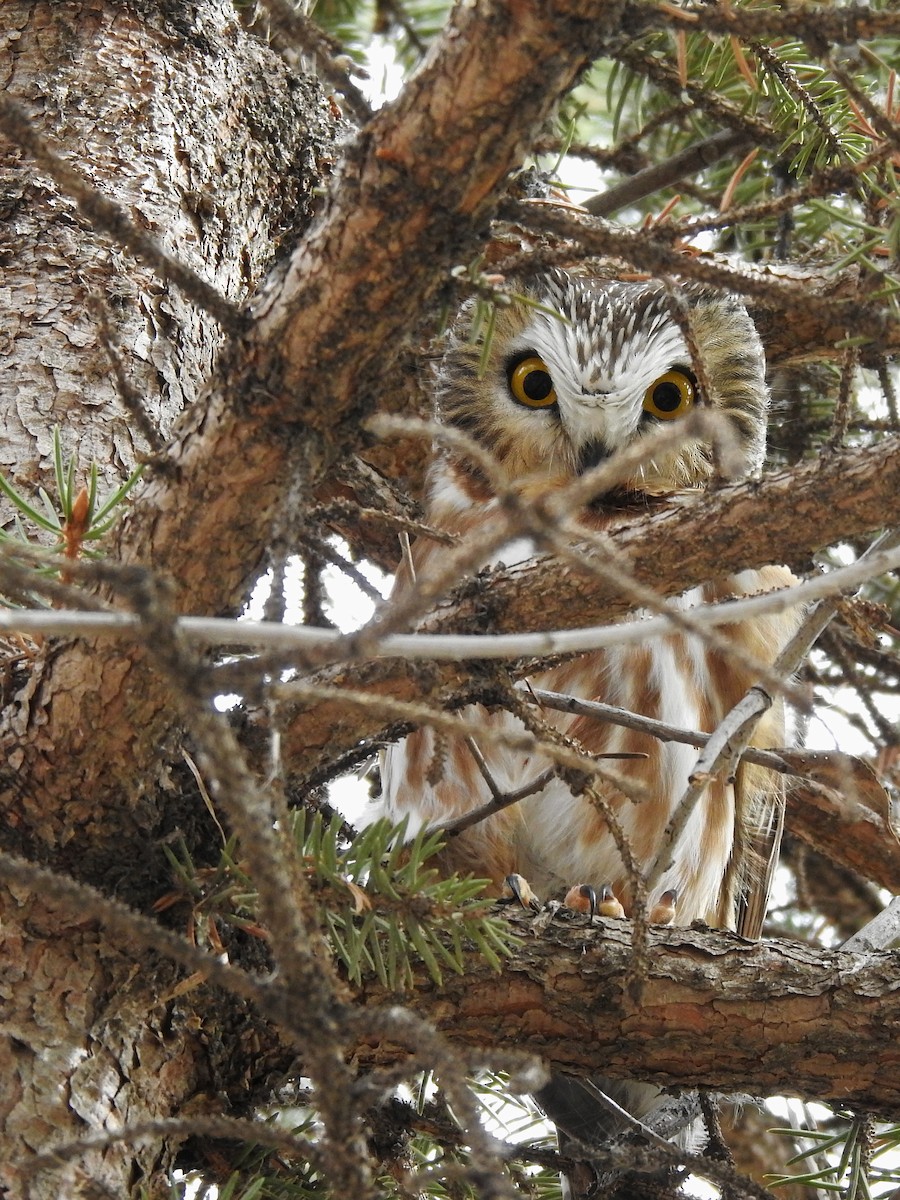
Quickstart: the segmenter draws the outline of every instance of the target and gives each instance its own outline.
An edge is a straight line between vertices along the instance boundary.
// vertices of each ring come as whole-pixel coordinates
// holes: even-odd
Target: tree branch
[[[538,936],[528,936],[532,919],[516,913],[511,919],[526,937],[500,982],[486,965],[471,964],[464,977],[447,978],[437,995],[424,970],[417,974],[416,989],[406,1002],[429,1017],[450,1038],[481,1047],[514,1044],[520,1049],[531,1049],[555,1067],[577,1075],[602,1074],[616,1078],[636,1077],[665,1085],[805,1096],[867,1110],[895,1120],[900,1113],[900,969],[891,951],[860,956],[785,941],[749,943],[733,934],[702,929],[650,928],[650,966],[639,1004],[632,1003],[624,986],[632,954],[631,922],[578,917],[565,922],[557,918]],[[366,985],[360,996],[368,1004],[386,999],[378,986]],[[390,1054],[387,1047],[369,1050],[375,1062]]]
[[[676,226],[648,234],[597,221],[588,214],[556,205],[514,201],[504,205],[503,216],[551,239],[560,239],[554,261],[570,261],[579,257],[620,258],[655,277],[671,275],[743,295],[755,320],[760,310],[777,313],[782,326],[780,331],[772,324],[759,330],[770,362],[797,362],[809,358],[840,357],[844,350],[837,348],[852,332],[864,340],[864,359],[873,363],[900,344],[900,323],[894,315],[871,301],[858,287],[848,285],[848,278],[822,278],[803,269],[793,271],[780,267],[739,265],[701,254],[686,254],[669,244]],[[784,313],[792,313],[792,319],[786,323]],[[730,214],[729,225],[737,219]]]
[[[519,659],[585,652],[637,642],[670,630],[680,612],[660,612],[637,625],[593,626],[571,630],[501,634],[391,634],[373,638],[366,651],[373,656],[401,656],[414,660],[463,661],[474,659]],[[704,631],[787,610],[827,596],[836,608],[842,595],[900,566],[900,547],[894,547],[795,585],[760,594],[701,605],[688,611],[698,630]],[[174,619],[173,628],[192,645],[224,647],[251,647],[328,660],[354,659],[356,636],[310,624],[294,625],[276,621],[241,621],[231,618],[187,618]],[[138,634],[142,625],[137,614],[91,610],[0,609],[0,629],[44,635],[130,638]],[[360,590],[369,591],[368,581],[359,579]],[[341,556],[322,555],[330,562]],[[7,573],[0,561],[0,577]],[[380,594],[373,588],[371,593],[380,600]]]
[[[835,453],[796,468],[709,494],[690,505],[642,515],[609,530],[618,551],[625,555],[637,580],[655,587],[660,595],[672,595],[729,573],[778,561],[805,568],[814,552],[836,541],[863,535],[883,525],[891,496],[900,493],[900,438],[890,438],[876,446]],[[613,576],[607,583],[556,560],[544,560],[507,569],[494,569],[440,602],[421,628],[429,632],[508,632],[571,627],[616,619],[629,613],[631,604],[617,589]],[[299,773],[322,766],[322,752],[338,755],[382,727],[377,711],[349,714],[339,701],[322,703],[297,715],[283,732],[285,755]],[[407,661],[391,660],[352,670],[346,667],[332,669],[323,677],[330,683],[345,684],[401,699],[439,697],[443,703],[466,686],[467,677],[454,665],[417,672]]]
[[[396,360],[454,265],[477,253],[509,169],[521,161],[527,142],[586,63],[617,30],[618,0],[607,0],[600,10],[592,0],[500,1],[458,6],[442,39],[395,103],[382,109],[350,147],[318,221],[285,270],[274,272],[265,291],[248,311],[250,332],[225,347],[204,399],[186,412],[166,452],[145,474],[110,554],[173,581],[172,607],[202,613],[234,610],[260,567],[275,521],[290,523],[298,496],[309,495],[348,448],[362,445],[361,418],[384,400]],[[48,711],[45,739],[78,764],[70,787],[88,797],[95,815],[108,797],[121,809],[121,781],[108,762],[127,762],[130,778],[156,763],[174,719],[167,690],[139,656],[79,645],[56,651],[39,700]],[[43,780],[44,765],[29,746],[16,773],[18,787],[27,792],[33,769]],[[95,757],[84,738],[85,720],[109,734]],[[49,708],[45,698],[54,694],[53,679],[65,677],[65,701]],[[128,754],[109,751],[115,730],[128,745]],[[533,64],[543,63],[537,87]]]
[[[802,786],[789,789],[787,800],[786,826],[795,836],[830,860],[853,870],[863,878],[895,893],[900,893],[900,850],[896,834],[891,827],[886,814],[879,813],[861,801],[855,793],[846,794],[842,791],[824,786],[810,787]]]
[[[123,554],[166,571],[197,611],[219,610],[235,600],[255,568],[271,522],[300,471],[307,471],[311,488],[347,450],[363,444],[362,418],[391,397],[389,382],[397,358],[455,265],[475,256],[509,170],[520,161],[530,135],[616,28],[617,2],[610,0],[601,9],[586,0],[541,4],[504,2],[457,6],[446,33],[395,102],[380,110],[351,147],[318,224],[252,306],[253,329],[224,358],[206,403],[187,417],[166,467],[148,480],[122,533]],[[534,56],[542,62],[540,86],[535,87]],[[185,480],[190,480],[190,503],[185,503]]]
[[[742,131],[727,129],[693,144],[664,160],[636,173],[585,201],[582,206],[594,216],[605,217],[667,187],[675,186],[685,177],[703,170],[731,154],[747,148],[752,144],[749,136]]]

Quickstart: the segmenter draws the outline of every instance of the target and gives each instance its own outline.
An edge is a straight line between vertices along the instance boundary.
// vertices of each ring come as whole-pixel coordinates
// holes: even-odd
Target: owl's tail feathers
[[[612,1200],[641,1200],[667,1194],[666,1180],[671,1168],[631,1169],[622,1161],[640,1160],[640,1145],[647,1140],[627,1117],[629,1113],[657,1136],[691,1152],[700,1149],[706,1137],[695,1094],[664,1098],[660,1090],[651,1084],[606,1079],[584,1080],[556,1074],[535,1098],[557,1128],[561,1153],[577,1161],[575,1167],[562,1178],[564,1200],[588,1200],[601,1195]],[[615,1111],[616,1107],[627,1111],[623,1116]]]

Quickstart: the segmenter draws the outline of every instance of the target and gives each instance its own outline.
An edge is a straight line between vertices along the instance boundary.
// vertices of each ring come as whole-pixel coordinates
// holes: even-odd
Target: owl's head
[[[524,285],[527,301],[497,309],[485,364],[481,344],[471,339],[471,313],[464,314],[451,334],[438,374],[437,403],[441,420],[459,427],[491,450],[509,482],[536,476],[551,485],[567,481],[653,430],[674,424],[700,402],[706,402],[723,414],[739,453],[728,456],[733,477],[757,472],[763,459],[768,395],[762,346],[747,312],[736,298],[688,286],[679,294],[688,312],[687,321],[712,394],[701,399],[697,372],[671,294],[662,284],[590,278],[553,270]],[[657,453],[625,485],[631,491],[652,495],[700,486],[715,470],[710,446],[700,442],[683,443]]]

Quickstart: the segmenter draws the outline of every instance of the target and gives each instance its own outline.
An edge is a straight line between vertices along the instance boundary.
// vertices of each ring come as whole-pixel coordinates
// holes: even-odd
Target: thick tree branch
[[[625,14],[625,19],[631,29],[670,25],[692,29],[702,28],[711,32],[732,33],[745,40],[761,37],[771,38],[779,35],[804,38],[810,45],[817,47],[834,43],[846,45],[855,43],[860,39],[896,34],[900,28],[900,15],[891,9],[880,11],[863,4],[850,5],[844,8],[824,8],[818,3],[793,4],[789,12],[783,9],[757,10],[712,9],[698,6],[680,11],[676,7],[662,6],[643,0],[631,0]]]
[[[846,795],[833,787],[806,787],[801,785],[788,791],[786,826],[790,832],[831,861],[849,868],[858,873],[861,877],[895,893],[900,893],[900,848],[896,834],[890,827],[887,816],[862,803],[855,794]]]
[[[785,941],[748,943],[736,935],[699,929],[650,929],[650,968],[639,1002],[630,1001],[625,984],[632,952],[630,923],[597,918],[594,928],[585,919],[557,920],[536,936],[529,936],[530,917],[513,917],[526,939],[499,981],[487,966],[472,965],[463,977],[446,978],[438,993],[422,970],[408,1004],[424,1013],[449,1037],[476,1046],[515,1045],[570,1073],[642,1078],[666,1085],[806,1096],[895,1118],[900,1114],[900,979],[895,953],[885,952],[859,956]],[[365,987],[361,998],[370,1004],[386,998],[376,986]],[[390,1051],[374,1048],[372,1058],[384,1057]]]
[[[386,400],[394,364],[452,266],[473,256],[482,241],[502,183],[557,100],[615,29],[618,4],[611,0],[599,11],[590,0],[559,0],[551,4],[503,0],[456,7],[453,24],[396,103],[383,109],[352,145],[315,229],[251,310],[251,333],[227,347],[204,400],[189,410],[165,456],[148,471],[119,534],[118,555],[126,564],[149,567],[174,583],[173,607],[183,611],[220,612],[236,606],[259,567],[274,530],[298,520],[293,508],[347,448],[364,442],[359,419]],[[169,695],[140,657],[79,645],[57,652],[38,704],[54,693],[53,678],[65,678],[64,696],[49,713],[44,738],[79,764],[71,786],[90,799],[93,814],[110,792],[119,806],[123,788],[109,761],[126,763],[129,778],[155,762],[174,719]],[[87,722],[108,732],[94,760],[82,734]],[[45,764],[24,762],[16,774],[23,791]],[[124,748],[111,752],[111,737],[119,730]]]
[[[805,569],[813,553],[837,540],[855,538],[881,526],[890,507],[890,497],[900,492],[900,439],[893,438],[877,446],[839,452],[794,469],[712,493],[690,505],[638,516],[610,531],[617,550],[626,556],[637,579],[670,596],[731,572],[781,562]],[[618,589],[612,574],[606,587],[598,578],[552,559],[494,571],[439,603],[422,628],[432,632],[509,632],[581,626],[619,618],[631,611],[631,603]],[[321,765],[322,752],[336,756],[379,729],[378,711],[349,713],[341,701],[325,702],[298,715],[285,733],[285,753],[300,773]],[[444,702],[472,682],[454,665],[416,672],[408,663],[373,663],[355,673],[349,666],[331,670],[326,678],[404,700],[432,696]]]
[[[464,976],[447,975],[437,989],[423,964],[414,967],[416,982],[403,1001],[453,1042],[483,1050],[529,1052],[570,1073],[644,1078],[662,1085],[814,1097],[896,1119],[900,1111],[900,971],[894,951],[855,954],[781,940],[753,943],[729,933],[698,928],[651,928],[649,967],[639,1002],[632,1001],[626,986],[633,954],[631,922],[577,916],[560,911],[553,920],[513,912],[509,919],[524,939],[499,977],[481,957],[471,956]],[[296,1053],[294,1020],[265,999],[272,989],[220,964],[144,918],[107,901],[88,896],[88,912],[116,937],[150,946],[186,968],[208,974],[224,989],[258,1004],[283,1032],[290,1052]],[[78,887],[37,867],[4,859],[4,874],[41,882],[53,899],[71,906]],[[398,998],[370,979],[355,994],[369,1012],[358,1014],[357,1027],[379,1028]],[[371,1039],[356,1055],[361,1065],[396,1061],[398,1044]]]
[[[314,484],[339,455],[362,444],[361,419],[379,407],[390,406],[390,373],[411,331],[416,329],[452,266],[476,254],[508,171],[520,161],[530,136],[615,29],[617,4],[609,0],[600,15],[589,0],[537,4],[505,3],[458,6],[442,39],[395,103],[380,110],[349,151],[322,216],[289,263],[252,306],[253,327],[225,358],[202,413],[192,413],[172,453],[169,468],[149,481],[125,530],[124,555],[157,565],[175,579],[195,610],[217,609],[234,599],[252,572],[276,510],[300,471]],[[541,60],[540,86],[536,88],[534,62]]]

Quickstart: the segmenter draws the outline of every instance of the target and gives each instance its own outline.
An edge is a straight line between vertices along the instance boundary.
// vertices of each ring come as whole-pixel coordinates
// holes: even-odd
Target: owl
[[[451,332],[435,378],[438,419],[478,442],[494,459],[493,476],[528,503],[552,494],[634,442],[669,429],[700,403],[716,409],[730,433],[729,477],[755,475],[763,462],[768,401],[764,356],[758,334],[737,298],[689,285],[679,292],[678,311],[671,290],[659,282],[627,282],[554,269],[521,284],[520,298],[497,310],[488,346],[472,334],[472,314],[465,311]],[[754,682],[753,662],[770,666],[795,629],[796,616],[782,613],[718,630],[743,652],[742,666],[691,631],[675,628],[636,643],[554,662],[530,677],[533,687],[598,701],[687,729],[711,731]],[[682,925],[697,919],[755,937],[760,933],[771,857],[777,852],[783,798],[777,779],[759,767],[741,763],[733,779],[713,779],[689,819],[648,904]],[[489,878],[499,895],[509,877],[523,876],[540,897],[561,897],[575,884],[607,899],[607,911],[630,911],[635,886],[599,807],[556,775],[542,789],[452,838],[443,852],[445,867]],[[595,784],[621,828],[639,870],[647,875],[697,759],[697,750],[589,717],[545,711],[540,716],[590,755],[631,754],[614,765],[619,776]],[[465,814],[490,800],[489,786],[467,739],[440,741],[424,726],[387,750],[382,762],[382,803],[395,821],[407,817],[409,833]],[[653,450],[615,488],[572,516],[590,532],[644,512],[686,503],[723,469],[710,444],[656,437]],[[455,447],[438,453],[428,475],[426,522],[473,544],[496,524],[500,504],[482,467]],[[489,735],[523,728],[516,714],[472,708],[485,734],[479,749],[496,788],[505,793],[531,782],[551,763],[539,754],[510,750]],[[589,1142],[609,1130],[609,1124],[574,1080],[553,1081],[539,1099],[562,1130]],[[674,602],[682,609],[732,595],[766,591],[793,581],[787,568],[772,566],[710,581]],[[437,540],[419,539],[397,577],[396,592],[401,596],[441,570],[448,548]],[[777,704],[756,727],[754,746],[782,745],[782,712]],[[480,565],[526,561],[536,550],[528,538],[519,538]],[[638,1114],[647,1112],[657,1092],[645,1086],[617,1091]],[[755,862],[733,863],[735,846],[765,846]]]

